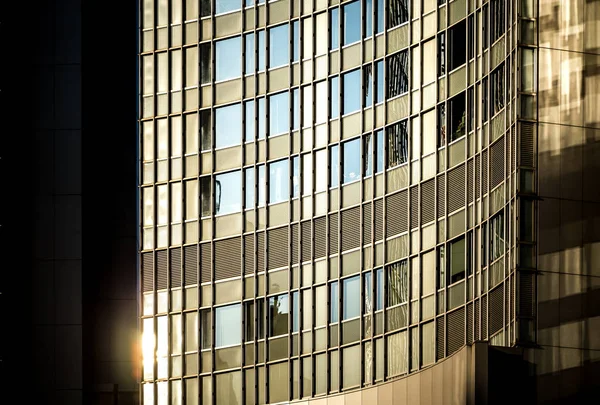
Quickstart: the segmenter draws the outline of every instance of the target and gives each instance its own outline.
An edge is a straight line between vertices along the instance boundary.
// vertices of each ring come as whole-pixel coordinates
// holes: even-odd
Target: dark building
[[[0,270],[0,311],[2,318],[0,329],[0,403],[65,404],[137,404],[139,379],[136,284],[136,56],[136,2],[122,2],[119,6],[73,0],[45,0],[38,2],[0,2],[0,41],[2,45],[0,92],[2,124],[0,135],[0,176],[2,183],[0,218],[1,247],[3,258]]]

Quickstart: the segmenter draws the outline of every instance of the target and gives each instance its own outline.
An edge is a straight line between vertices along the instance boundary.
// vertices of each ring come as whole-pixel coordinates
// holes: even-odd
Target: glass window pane
[[[215,385],[216,395],[216,405],[242,405],[242,372],[240,371],[221,374],[216,375]]]
[[[266,191],[265,167],[265,165],[264,164],[258,166],[258,206],[261,207],[265,205]]]
[[[364,313],[369,313],[373,310],[372,289],[372,274],[369,272],[364,274],[364,287],[363,291],[364,295]]]
[[[360,316],[360,299],[356,299],[360,296],[360,280],[359,276],[355,276],[342,281],[343,283],[342,300],[343,298],[342,319],[345,320],[349,319]]]
[[[212,144],[211,111],[209,108],[204,110],[200,110],[200,127],[201,149],[203,151],[210,150]]]
[[[185,218],[186,220],[198,218],[198,182],[195,180],[191,181],[187,181],[185,184],[186,194],[186,207]]]
[[[269,136],[273,136],[289,132],[289,92],[285,92],[269,96]]]
[[[435,251],[432,250],[422,256],[422,295],[425,296],[430,294],[434,292],[435,288]]]
[[[435,110],[431,110],[422,116],[422,155],[425,156],[431,153],[435,152],[437,144],[435,114]],[[413,127],[413,134],[415,130]]]
[[[377,311],[383,309],[383,270],[384,269],[380,268],[375,270],[375,310]]]
[[[250,142],[254,140],[255,136],[255,103],[253,99],[249,101],[245,102],[245,142]]]
[[[255,340],[255,333],[254,329],[255,325],[254,301],[250,301],[244,303],[245,319],[245,328],[244,341],[247,342]]]
[[[354,140],[343,143],[343,184],[344,184],[360,179],[360,138]]]
[[[384,160],[383,155],[383,148],[384,144],[383,137],[383,130],[380,130],[375,133],[375,145],[376,167],[376,173],[379,173],[383,171],[383,164]]]
[[[364,107],[369,107],[372,105],[373,97],[373,84],[372,65],[368,64],[363,68],[364,94]]]
[[[388,57],[387,60],[387,78],[388,76],[387,85],[387,99],[392,98],[408,92],[408,70],[409,64],[408,51],[402,51]],[[418,78],[414,78],[413,85],[419,86]],[[415,63],[415,68],[420,69],[419,63]]]
[[[312,18],[309,17],[302,20],[303,28],[303,38],[302,42],[303,44],[303,48],[302,52],[303,52],[302,58],[305,59],[312,57],[313,53],[313,33]]]
[[[364,176],[371,176],[373,171],[373,140],[371,135],[364,135],[364,141],[363,146],[364,150],[363,163]]]
[[[361,360],[360,345],[353,346],[342,349],[342,360],[343,364],[342,374],[342,382],[343,388],[346,388],[356,386],[360,384],[361,370],[360,363],[361,365]]]
[[[227,306],[215,308],[215,348],[240,344],[241,342],[241,324],[242,320],[241,315],[241,304],[236,304]]]
[[[338,49],[339,45],[339,8],[333,8],[329,10],[330,17],[330,50]]]
[[[186,64],[185,79],[185,87],[192,87],[198,85],[198,48],[194,47],[184,49],[185,51]]]
[[[220,148],[238,145],[241,143],[242,135],[242,129],[241,124],[242,120],[241,111],[241,103],[231,105],[215,109],[215,148]]]
[[[292,92],[293,113],[293,117],[292,118],[293,121],[292,125],[293,125],[292,129],[295,130],[299,129],[300,123],[300,115],[299,96],[299,92],[300,92],[299,88],[294,88]]]
[[[388,25],[388,29],[399,25],[404,23],[408,21],[408,0],[388,0],[388,19],[387,17]]]
[[[448,30],[449,39],[448,44],[448,64],[449,72],[464,64],[466,61],[466,20],[464,20],[455,25]]]
[[[330,167],[331,165],[330,174],[330,187],[337,187],[339,184],[339,145],[335,145],[330,148]]]
[[[283,24],[269,29],[269,68],[273,68],[289,64],[289,24]]]
[[[299,292],[295,290],[292,294],[292,332],[298,332],[299,328]]]
[[[263,139],[265,138],[266,130],[266,113],[265,98],[263,97],[258,99],[258,140]]]
[[[382,60],[376,62],[375,67],[376,71],[375,74],[376,86],[375,91],[376,103],[381,103],[384,99],[384,64]]]
[[[312,125],[313,121],[313,101],[312,86],[308,85],[308,86],[303,87],[303,104],[302,108],[303,112],[303,121],[302,123],[303,127],[308,127]]]
[[[176,50],[171,52],[171,90],[182,90],[182,50]]]
[[[292,47],[293,57],[293,62],[297,62],[299,59],[299,22],[300,21],[296,20],[292,23],[293,39]]]
[[[276,162],[269,163],[269,201],[271,204],[285,201],[289,199],[289,162],[287,158]]]
[[[220,81],[242,76],[241,75],[241,37],[238,36],[233,38],[215,42],[216,52],[216,76],[215,80]]]
[[[360,1],[356,1],[351,3],[345,4],[343,7],[343,45],[347,45],[356,42],[360,40],[361,15],[360,14]]]
[[[263,71],[265,68],[265,51],[266,45],[265,34],[265,30],[260,30],[262,31],[258,31],[258,41],[257,45],[258,57],[258,71]]]
[[[292,160],[293,168],[293,193],[292,197],[294,198],[299,197],[300,193],[300,177],[299,164],[300,160],[299,156],[294,156]]]
[[[317,56],[326,54],[328,49],[328,24],[327,26],[328,18],[328,13],[321,13],[316,16],[316,39],[315,37],[316,45],[316,54]]]
[[[384,0],[375,0],[377,1],[376,6],[376,21],[375,26],[376,34],[383,32],[384,26]]]
[[[200,44],[200,63],[201,83],[203,84],[210,83],[212,79],[211,73],[212,71],[211,63],[212,65],[211,54],[211,42]]]
[[[201,336],[201,349],[207,349],[211,347],[212,341],[211,330],[212,326],[211,315],[210,310],[203,310],[200,312],[201,318],[201,326],[200,330]]]
[[[386,266],[387,280],[387,307],[392,306],[407,302],[408,298],[408,264],[407,259],[399,262]]]
[[[360,71],[359,69],[343,74],[343,97],[342,114],[348,114],[360,110],[361,98],[361,88]]]
[[[408,355],[407,332],[405,331],[388,336],[387,341],[388,352],[386,357],[387,365],[387,375],[390,376],[398,375],[407,372],[408,360]]]
[[[185,148],[185,154],[194,154],[198,153],[198,114],[193,113],[191,114],[185,115],[185,133],[186,137]]]
[[[233,11],[241,9],[241,0],[215,0],[215,14],[219,14]],[[201,1],[203,3],[207,1]]]
[[[372,5],[372,0],[365,0],[365,14],[364,18],[365,22],[365,38],[371,37],[372,35],[372,29],[373,31],[372,24],[373,19],[372,16],[373,12]]]
[[[180,223],[182,220],[182,183],[177,182],[175,183],[171,183],[171,222],[176,223]]]
[[[327,188],[327,176],[328,172],[327,159],[327,149],[322,149],[315,153],[315,192],[325,191]]]
[[[221,174],[215,176],[215,206],[216,214],[226,214],[240,211],[242,199],[241,194],[241,171],[235,171],[227,173]]]
[[[408,144],[407,121],[402,121],[386,128],[387,140],[387,145],[388,167],[389,168],[406,163],[408,156]]]
[[[203,217],[211,215],[211,180],[210,176],[205,176],[200,178],[200,190],[201,194],[202,214]]]
[[[422,325],[422,329],[421,344],[421,360],[423,366],[433,363],[435,360],[435,347],[436,349],[434,334],[434,322],[430,322]]]
[[[451,284],[457,281],[461,280],[465,278],[465,240],[463,236],[459,239],[454,241],[449,244],[450,282]]]
[[[312,188],[313,183],[312,182],[313,178],[312,169],[312,156],[310,153],[302,156],[303,161],[302,164],[302,173],[303,185],[302,194],[305,195],[311,194],[313,189]]]
[[[338,309],[339,305],[338,288],[338,282],[334,282],[330,284],[330,323],[338,322]]]
[[[333,119],[339,117],[339,78],[340,77],[336,76],[330,79],[330,89],[331,109],[330,107],[331,113],[331,118]]]
[[[288,333],[288,318],[289,314],[288,295],[286,294],[281,295],[269,298],[269,337],[282,335]]]
[[[423,72],[423,84],[427,84],[434,81],[436,77],[436,51],[435,40],[431,40],[423,43],[423,56],[422,60]]]
[[[249,168],[245,169],[245,209],[254,208],[255,198],[254,167]]]
[[[327,307],[327,285],[323,285],[315,288],[315,326],[325,326],[327,323],[328,314]]]
[[[254,33],[250,33],[245,35],[245,74],[250,74],[254,72],[255,63],[254,54],[255,56],[254,45]]]
[[[328,104],[327,81],[322,81],[317,83],[316,84],[316,106],[315,111],[316,119],[315,123],[318,124],[323,123],[327,121],[328,111]]]
[[[184,314],[185,320],[185,351],[198,351],[198,312],[190,312]]]

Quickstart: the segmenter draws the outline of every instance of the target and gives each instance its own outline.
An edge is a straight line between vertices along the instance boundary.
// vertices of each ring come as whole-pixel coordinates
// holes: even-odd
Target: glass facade
[[[544,26],[537,35],[538,2],[490,1],[479,2],[453,1],[359,0],[334,3],[284,0],[203,2],[143,0],[140,33],[140,252],[144,339],[143,404],[261,404],[291,401],[380,383],[430,366],[479,339],[503,346],[535,342],[535,309],[514,304],[517,293],[525,303],[535,299],[537,189],[536,181],[538,132],[553,133],[559,125],[597,126],[598,68],[597,38],[581,34],[563,35]],[[563,41],[576,41],[577,53],[559,49]],[[552,14],[551,0],[541,0],[539,13]],[[156,346],[170,327],[173,344]],[[585,90],[573,83],[573,76],[585,76]],[[569,97],[585,91],[585,99]],[[167,380],[175,387],[165,391]]]

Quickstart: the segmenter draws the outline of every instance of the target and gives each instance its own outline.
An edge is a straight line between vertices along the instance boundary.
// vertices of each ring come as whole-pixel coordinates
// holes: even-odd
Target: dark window
[[[204,43],[200,45],[200,62],[201,84],[210,83],[211,79],[211,43]]]
[[[383,309],[383,270],[384,269],[380,268],[375,270],[375,310],[377,311]]]
[[[388,18],[387,23],[388,21],[387,27],[390,28],[400,25],[408,21],[409,16],[408,13],[408,0],[388,0],[388,11],[387,16]]]
[[[383,171],[383,162],[384,164],[383,155],[383,147],[384,143],[383,138],[383,130],[380,130],[375,133],[375,157],[376,165],[375,169],[377,174]]]
[[[504,107],[505,103],[505,85],[504,64],[502,64],[492,72],[490,76],[490,116],[493,116],[500,111]]]
[[[444,147],[446,143],[446,121],[445,104],[443,103],[438,106],[438,147]]]
[[[265,321],[264,302],[264,298],[256,299],[256,310],[257,322],[256,327],[257,335],[257,339],[264,339],[265,335]]]
[[[489,4],[490,4],[490,43],[492,44],[505,33],[505,0],[491,0]]]
[[[200,133],[201,145],[202,151],[210,150],[212,142],[211,141],[211,111],[209,108],[204,110],[200,110]]]
[[[490,244],[489,248],[490,254],[490,260],[492,262],[500,257],[504,254],[504,216],[502,211],[499,213],[490,220]]]
[[[387,306],[389,307],[403,303],[408,301],[408,265],[407,260],[403,260],[387,266],[386,265],[387,287]]]
[[[475,30],[475,26],[474,15],[470,15],[468,19],[468,60],[472,60],[475,56],[476,34]]]
[[[481,86],[481,91],[482,97],[481,95],[482,109],[482,121],[485,122],[488,120],[488,103],[487,105],[488,97],[488,87],[487,85],[488,81],[487,77],[486,77],[482,79]]]
[[[455,25],[448,30],[449,35],[448,64],[448,70],[451,71],[466,63],[466,24],[464,20]]]
[[[449,131],[450,129],[449,138],[449,143],[465,135],[466,125],[465,97],[465,93],[463,92],[449,100],[448,104],[449,108]]]
[[[474,99],[474,89],[472,85],[467,91],[468,114],[467,118],[468,120],[468,129],[467,127],[468,132],[470,132],[474,129],[475,123],[475,111],[474,104],[475,106]]]
[[[212,343],[212,325],[211,314],[210,310],[200,310],[201,324],[200,328],[201,340],[201,349],[207,349],[211,347]]]
[[[392,98],[402,94],[408,92],[408,51],[402,51],[388,57],[387,60],[387,98]]]
[[[482,33],[481,32],[483,42],[482,46],[484,52],[488,47],[488,30],[489,32],[488,23],[488,5],[487,3],[482,6],[482,25],[481,29]]]
[[[465,238],[464,236],[453,241],[448,244],[449,256],[448,260],[449,264],[449,276],[450,278],[449,283],[451,284],[461,280],[465,278],[466,267],[465,264]]]
[[[481,257],[482,259],[481,264],[481,268],[486,267],[487,263],[487,251],[486,247],[487,243],[487,228],[486,223],[483,223],[481,229]]]
[[[210,176],[200,177],[200,192],[201,196],[200,196],[202,212],[202,217],[209,216],[211,215],[211,180]]]
[[[245,322],[245,335],[244,339],[246,342],[253,341],[255,337],[254,301],[244,302]]]
[[[390,168],[407,162],[408,158],[408,145],[407,120],[386,127],[387,149],[388,162],[387,167]]]

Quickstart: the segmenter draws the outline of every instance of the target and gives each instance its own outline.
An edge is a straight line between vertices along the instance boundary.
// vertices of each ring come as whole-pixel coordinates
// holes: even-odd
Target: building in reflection
[[[143,345],[142,404],[181,404],[370,403],[476,403],[577,401],[599,391],[597,378],[600,343],[600,188],[598,183],[600,142],[600,1],[425,0],[263,1],[140,0],[139,38],[140,68],[139,108],[140,300]]]

